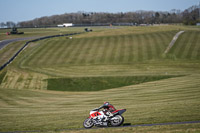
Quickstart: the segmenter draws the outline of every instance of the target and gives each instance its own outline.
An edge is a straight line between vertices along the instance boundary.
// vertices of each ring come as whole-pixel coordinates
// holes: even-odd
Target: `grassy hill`
[[[169,54],[174,56],[174,58],[182,59],[193,60],[198,59],[199,61],[200,57],[200,44],[199,46],[200,38],[200,31],[186,31],[177,41],[173,48],[170,50]]]
[[[95,28],[94,32],[77,35],[70,39],[65,37],[49,39],[32,43],[0,74],[0,112],[1,114],[0,131],[41,130],[50,130],[76,128],[82,128],[82,123],[87,116],[90,110],[101,105],[105,101],[109,101],[118,108],[126,108],[128,112],[124,113],[125,123],[137,124],[158,123],[185,121],[194,121],[199,120],[200,92],[200,61],[199,55],[200,51],[199,28],[194,27],[172,26],[156,26],[154,27],[123,27],[113,28],[103,27]],[[164,55],[165,50],[175,34],[181,30],[186,31],[179,38],[168,54]],[[10,50],[5,48],[3,54]],[[61,91],[51,91],[49,90],[63,90]],[[85,87],[87,92],[83,92]],[[49,31],[48,34],[54,34]],[[199,129],[198,126],[194,129]]]

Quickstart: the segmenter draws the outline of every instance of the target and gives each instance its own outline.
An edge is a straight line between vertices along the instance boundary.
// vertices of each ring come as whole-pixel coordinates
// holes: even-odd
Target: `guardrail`
[[[58,37],[67,36],[75,35],[83,33],[84,32],[80,32],[78,33],[73,33],[69,34],[57,35],[47,36],[39,38],[32,40],[26,42],[23,47],[18,50],[14,55],[15,56],[13,56],[5,63],[1,66],[0,67],[0,72],[2,70],[8,65],[18,56],[20,52],[23,52],[21,51],[25,49],[25,46],[26,48],[29,43],[38,41],[46,39]]]

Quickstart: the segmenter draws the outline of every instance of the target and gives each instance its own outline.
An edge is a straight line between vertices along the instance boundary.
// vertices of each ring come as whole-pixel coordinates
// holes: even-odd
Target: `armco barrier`
[[[43,37],[32,40],[26,42],[22,48],[19,48],[21,49],[17,51],[14,55],[15,56],[13,56],[5,63],[1,66],[0,67],[0,72],[2,70],[16,58],[19,54],[29,43],[38,41],[46,39],[58,37],[67,36],[75,35],[83,33],[84,32],[79,32],[81,33],[75,33],[60,35],[55,35]]]

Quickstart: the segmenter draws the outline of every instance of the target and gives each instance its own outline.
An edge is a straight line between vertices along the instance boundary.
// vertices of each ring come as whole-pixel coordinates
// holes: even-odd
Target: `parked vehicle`
[[[17,34],[24,34],[24,32],[18,32],[17,28],[15,27],[13,27],[11,31],[12,32],[6,32],[6,35]]]

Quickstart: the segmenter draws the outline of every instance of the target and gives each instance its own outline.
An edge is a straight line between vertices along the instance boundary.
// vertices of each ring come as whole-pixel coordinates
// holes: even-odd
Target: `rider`
[[[110,117],[111,117],[113,116],[112,112],[116,110],[113,105],[108,102],[104,102],[104,104],[97,109],[100,109],[104,108],[105,109],[104,113]]]

